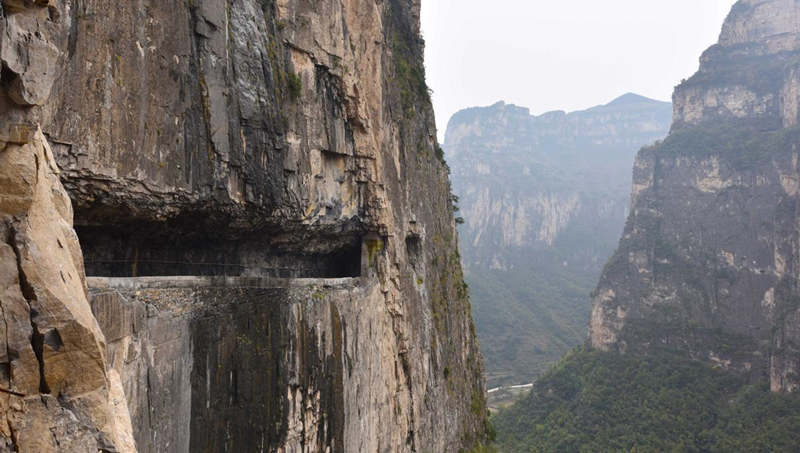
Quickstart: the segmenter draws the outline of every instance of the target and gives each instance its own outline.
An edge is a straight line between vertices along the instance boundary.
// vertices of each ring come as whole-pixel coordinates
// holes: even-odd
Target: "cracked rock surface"
[[[0,424],[6,448],[15,448],[19,451],[93,451],[112,447],[120,451],[134,451],[127,411],[115,407],[111,398],[119,379],[108,375],[105,357],[105,340],[88,303],[80,247],[72,226],[72,213],[70,201],[58,178],[58,169],[44,135],[37,130],[29,143],[7,145],[0,153],[0,254],[0,304],[3,319],[1,339],[5,347],[0,348],[3,365],[0,387],[17,393],[5,393],[0,396],[0,408],[5,415]]]

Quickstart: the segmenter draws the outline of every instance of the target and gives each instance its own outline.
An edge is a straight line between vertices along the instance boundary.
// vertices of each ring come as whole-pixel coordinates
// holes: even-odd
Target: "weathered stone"
[[[113,445],[120,451],[135,451],[133,443],[118,442],[132,429],[126,411],[114,414],[109,402],[109,384],[106,372],[104,339],[87,301],[81,254],[77,238],[72,228],[72,214],[70,201],[59,180],[57,166],[44,136],[38,131],[31,142],[23,145],[9,145],[0,154],[0,217],[2,237],[0,244],[0,303],[4,320],[2,357],[4,366],[3,387],[25,396],[4,395],[1,406],[8,424],[0,424],[0,433],[11,438],[19,451],[93,451],[106,444]],[[50,432],[53,436],[42,436],[42,432]]]
[[[31,142],[38,127],[26,124],[5,124],[2,130],[0,128],[0,142],[7,143],[11,143],[21,145]]]
[[[3,0],[1,3],[3,8],[8,12],[12,13],[19,12],[34,8],[41,7],[51,6],[55,4],[55,0]]]
[[[160,278],[120,279],[91,278],[93,307],[104,331],[109,332],[109,357],[128,379],[124,384],[130,400],[132,419],[150,422],[135,423],[138,451],[193,451],[223,448],[248,449],[254,444],[267,451],[373,451],[382,448],[397,452],[406,448],[407,435],[395,428],[409,423],[403,409],[412,402],[393,379],[395,362],[385,358],[399,352],[382,350],[388,314],[382,308],[383,295],[370,280],[348,279],[179,278]],[[383,419],[383,425],[363,424],[364,419]]]
[[[744,0],[736,3],[723,26],[718,44],[708,49],[701,58],[699,71],[676,88],[673,98],[675,107],[674,128],[697,124],[706,121],[753,118],[772,124],[794,125],[798,119],[798,93],[795,87],[798,82],[797,63],[794,57],[800,48],[800,35],[797,24],[800,13],[800,3],[795,0]]]
[[[14,78],[8,82],[8,94],[11,100],[22,106],[41,105],[48,99],[57,74],[57,63],[61,53],[55,46],[44,38],[39,31],[38,18],[36,14],[11,14],[0,23],[0,28],[3,32],[3,38],[0,42],[0,60],[8,71]]]
[[[754,43],[765,46],[768,52],[775,53],[783,51],[794,51],[800,49],[800,32],[798,32],[798,17],[800,17],[800,2],[793,0],[766,1],[760,0],[745,0],[737,2],[723,26],[719,41],[720,46],[729,47]]]

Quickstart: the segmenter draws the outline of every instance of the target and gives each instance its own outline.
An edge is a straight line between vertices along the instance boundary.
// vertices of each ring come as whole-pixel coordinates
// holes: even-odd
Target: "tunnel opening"
[[[86,275],[92,277],[136,277],[203,276],[295,278],[335,278],[360,277],[362,268],[362,249],[363,235],[356,231],[319,232],[307,231],[278,232],[273,230],[264,230],[242,236],[218,234],[205,230],[194,230],[187,228],[174,229],[163,225],[99,226],[75,225],[83,252]]]
[[[405,242],[406,244],[406,250],[408,258],[409,263],[413,269],[417,269],[421,265],[422,261],[422,256],[423,252],[422,245],[422,239],[419,235],[415,234],[409,234],[406,238]]]

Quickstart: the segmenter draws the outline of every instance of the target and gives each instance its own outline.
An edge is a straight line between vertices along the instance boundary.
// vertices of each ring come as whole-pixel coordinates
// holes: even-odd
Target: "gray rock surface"
[[[800,34],[797,29],[800,16],[800,3],[796,0],[750,0],[736,2],[724,24],[718,44],[711,47],[701,57],[699,71],[692,77],[678,86],[673,96],[675,107],[674,128],[697,124],[711,120],[757,119],[770,127],[798,125],[800,98],[797,52],[800,47]]]
[[[108,338],[110,364],[121,372],[140,451],[316,451],[404,451],[408,446],[407,431],[398,429],[413,423],[408,413],[414,401],[405,384],[386,379],[395,373],[397,349],[387,351],[382,329],[376,327],[386,322],[380,287],[368,279],[282,279],[227,277],[148,277],[140,278],[89,278],[93,309]],[[457,423],[458,414],[446,414],[446,420]]]
[[[798,328],[797,234],[798,172],[798,136],[796,104],[796,64],[800,47],[786,44],[800,32],[796,1],[738,1],[727,20],[719,43],[704,54],[699,73],[675,89],[675,120],[669,137],[660,144],[640,151],[635,164],[631,213],[620,245],[605,269],[595,294],[590,329],[591,343],[595,348],[642,352],[661,347],[749,375],[753,381],[769,381],[774,391],[796,391],[800,383],[797,372],[800,355]]]

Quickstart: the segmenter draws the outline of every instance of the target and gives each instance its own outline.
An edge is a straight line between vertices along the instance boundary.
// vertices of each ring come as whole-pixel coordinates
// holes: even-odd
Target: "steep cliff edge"
[[[482,441],[486,416],[481,362],[460,267],[448,177],[435,143],[435,127],[422,65],[418,1],[343,1],[195,0],[190,2],[32,1],[2,0],[0,139],[10,153],[20,131],[42,129],[36,144],[51,149],[74,207],[74,223],[84,256],[73,246],[74,278],[82,282],[82,260],[90,283],[92,318],[81,282],[68,305],[78,304],[89,342],[76,347],[94,367],[82,383],[112,396],[75,415],[111,451],[129,449],[131,430],[138,451],[457,451]],[[38,377],[40,364],[49,371],[50,348],[70,352],[71,337],[38,323],[45,344],[22,369]],[[51,382],[33,394],[69,397],[71,390],[56,393]],[[132,419],[132,429],[111,429],[109,419]],[[51,427],[55,420],[31,413],[25,419]],[[21,446],[18,436],[4,430],[9,445]]]
[[[676,88],[674,96],[674,121],[671,133],[661,144],[640,151],[635,164],[631,213],[618,249],[606,267],[596,291],[590,328],[591,344],[598,349],[640,352],[668,349],[745,374],[756,382],[769,380],[774,391],[796,391],[800,383],[800,337],[798,333],[800,290],[798,283],[798,206],[798,147],[800,131],[797,127],[800,96],[800,21],[800,2],[793,0],[741,0],[733,8],[724,25],[719,43],[703,53],[699,72]]]
[[[584,341],[591,308],[589,297],[605,264],[618,243],[630,205],[631,166],[637,150],[667,136],[672,112],[672,105],[628,93],[604,105],[569,113],[558,111],[535,116],[526,109],[502,103],[459,111],[448,123],[444,147],[464,223],[458,229],[478,334],[486,361],[489,387],[528,383],[575,346]]]

